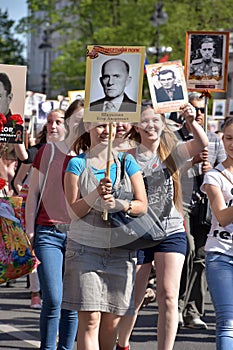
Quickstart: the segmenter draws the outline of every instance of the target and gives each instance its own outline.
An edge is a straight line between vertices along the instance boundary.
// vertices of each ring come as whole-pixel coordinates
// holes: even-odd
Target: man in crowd
[[[135,112],[137,106],[136,102],[129,98],[125,92],[125,88],[131,83],[132,78],[129,74],[130,70],[130,66],[126,61],[121,59],[114,58],[105,62],[102,67],[100,81],[104,91],[105,97],[94,102],[90,103],[90,111],[99,111],[114,112],[118,111],[123,112]]]
[[[158,103],[163,102],[175,100],[181,100],[184,98],[182,88],[182,86],[178,86],[176,83],[176,77],[174,71],[170,69],[165,69],[160,71],[158,76],[158,80],[161,86],[160,88],[155,88],[156,99]]]
[[[209,143],[207,148],[200,154],[191,159],[187,162],[186,167],[181,169],[182,176],[181,181],[183,193],[183,204],[188,244],[188,248],[182,274],[180,287],[179,304],[179,326],[183,325],[190,328],[201,329],[206,329],[207,325],[201,318],[204,314],[204,310],[205,294],[207,289],[207,285],[205,275],[205,257],[204,248],[208,232],[210,227],[199,222],[199,218],[198,207],[200,202],[199,199],[202,194],[200,190],[204,173],[215,166],[226,158],[224,147],[222,141],[215,133],[207,132]],[[196,120],[202,127],[204,124],[204,117],[205,107],[204,98],[197,93],[191,93],[189,96],[189,101],[196,110]],[[190,140],[194,137],[190,132],[185,122],[180,130],[177,131],[178,138],[184,141]]]

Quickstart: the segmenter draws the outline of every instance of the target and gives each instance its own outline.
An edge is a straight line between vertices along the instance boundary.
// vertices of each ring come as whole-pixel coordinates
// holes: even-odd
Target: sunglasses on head
[[[192,106],[195,108],[197,114],[199,110],[203,115],[205,112],[205,108],[203,107],[196,107]]]

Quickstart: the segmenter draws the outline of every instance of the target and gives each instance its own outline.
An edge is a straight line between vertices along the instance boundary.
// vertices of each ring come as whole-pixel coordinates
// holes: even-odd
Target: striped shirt
[[[198,201],[202,193],[200,189],[203,179],[202,171],[201,170],[202,166],[202,162],[191,166],[191,162],[189,162],[189,167],[181,169],[181,182],[183,193],[183,201],[184,209],[192,209]],[[217,164],[222,162],[226,159],[226,155],[222,140],[214,133],[207,131],[207,136],[209,141],[208,146],[208,160],[212,167],[215,167]],[[186,141],[193,139],[193,136],[188,131],[184,123],[181,129],[176,132],[176,136],[177,136],[179,140]]]

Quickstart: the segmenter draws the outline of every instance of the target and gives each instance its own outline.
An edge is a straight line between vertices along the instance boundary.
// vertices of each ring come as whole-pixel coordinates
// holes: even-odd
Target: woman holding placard
[[[143,214],[147,211],[147,200],[142,175],[139,167],[131,155],[127,155],[126,159],[125,168],[127,175],[127,187],[135,194],[132,201],[116,199],[112,193],[113,189],[117,189],[120,181],[122,154],[114,151],[108,156],[109,139],[114,139],[116,132],[116,124],[86,123],[86,133],[79,138],[76,145],[76,152],[80,153],[80,149],[87,149],[87,151],[74,158],[69,162],[66,172],[64,184],[69,213],[72,219],[70,229],[66,257],[66,266],[64,278],[63,308],[79,311],[79,322],[77,342],[78,349],[86,350],[113,349],[117,333],[117,326],[121,317],[125,315],[134,314],[134,305],[135,253],[119,246],[111,246],[111,232],[108,221],[104,221],[102,217],[103,211],[117,211],[122,210],[136,216]],[[110,168],[110,176],[106,177],[106,167],[107,157]]]

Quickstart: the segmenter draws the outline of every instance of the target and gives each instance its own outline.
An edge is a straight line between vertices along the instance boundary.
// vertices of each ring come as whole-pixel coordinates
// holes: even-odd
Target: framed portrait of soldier
[[[119,46],[87,46],[86,65],[85,92],[84,117],[84,121],[103,122],[135,122],[140,120],[140,115],[144,69],[145,47]]]
[[[226,109],[226,115],[227,117],[232,116],[233,118],[233,100],[232,98],[228,98],[227,101],[226,106],[227,104]]]
[[[226,100],[224,99],[215,99],[214,101],[213,99],[213,104],[212,113],[213,119],[224,119],[226,115]]]
[[[228,63],[229,39],[229,32],[224,31],[220,32],[208,31],[210,32],[198,31],[188,31],[186,34],[185,66],[185,75],[188,89],[191,91],[202,91],[206,90],[218,92],[222,92],[226,91],[227,85]]]
[[[182,64],[183,63],[179,60],[175,61],[164,62],[146,65],[146,69],[151,98],[153,104],[154,110],[158,113],[164,113],[175,112],[180,110],[180,106],[188,102],[188,94]]]

